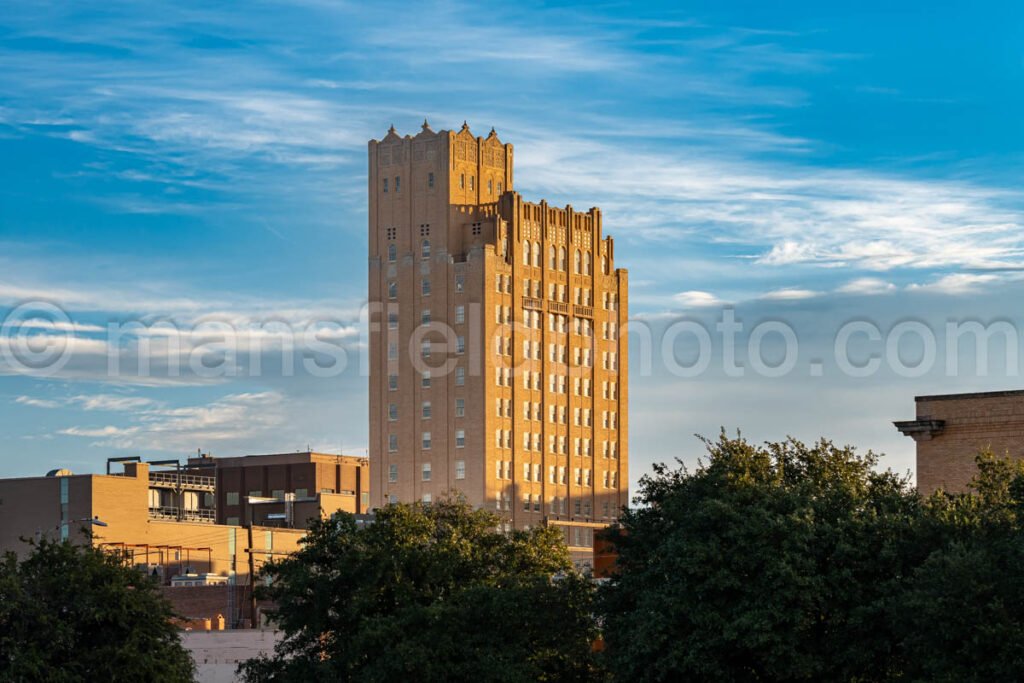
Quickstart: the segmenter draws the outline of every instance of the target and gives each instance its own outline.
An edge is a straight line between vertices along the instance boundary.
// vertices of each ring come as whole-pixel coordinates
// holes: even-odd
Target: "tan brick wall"
[[[918,397],[916,403],[918,419],[944,420],[945,424],[943,431],[930,439],[919,439],[917,443],[917,488],[927,495],[939,488],[955,492],[964,491],[976,472],[975,456],[986,448],[998,455],[1008,455],[1016,459],[1024,458],[1024,392],[995,392],[988,394]]]

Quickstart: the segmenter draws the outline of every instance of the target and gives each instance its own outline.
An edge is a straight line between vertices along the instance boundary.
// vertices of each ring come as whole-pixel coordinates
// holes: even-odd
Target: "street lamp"
[[[66,523],[69,524],[75,524],[79,523],[93,525],[91,526],[107,527],[108,523],[102,521],[97,517],[92,518],[85,518],[76,520],[72,520]]]

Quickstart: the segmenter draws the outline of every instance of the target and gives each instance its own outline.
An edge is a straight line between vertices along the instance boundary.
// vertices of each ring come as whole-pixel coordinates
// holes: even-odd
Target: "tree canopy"
[[[193,680],[193,662],[181,643],[176,627],[171,623],[172,611],[151,578],[126,565],[120,557],[87,544],[42,540],[32,543],[31,552],[21,562],[13,552],[6,553],[0,562],[0,681],[46,681],[55,683],[89,681],[127,681],[177,683]]]
[[[403,680],[492,681],[573,681],[596,680],[591,642],[597,636],[591,583],[574,570],[558,532],[550,527],[499,533],[497,516],[448,500],[432,504],[390,505],[377,511],[375,522],[361,527],[351,515],[340,513],[327,520],[314,522],[299,552],[264,569],[270,585],[262,592],[277,603],[274,619],[286,635],[272,657],[249,661],[240,668],[248,681],[384,681]]]
[[[905,478],[877,469],[878,457],[822,441],[809,446],[792,439],[759,447],[724,435],[716,442],[707,442],[708,456],[694,472],[660,466],[640,483],[639,506],[625,513],[613,540],[619,552],[619,572],[601,593],[607,666],[617,680],[793,681],[1018,680],[1024,672],[1024,596],[1019,589],[1024,579],[1024,536],[1021,528],[1024,481],[1019,467],[986,455],[979,458],[980,475],[971,494],[920,497]]]

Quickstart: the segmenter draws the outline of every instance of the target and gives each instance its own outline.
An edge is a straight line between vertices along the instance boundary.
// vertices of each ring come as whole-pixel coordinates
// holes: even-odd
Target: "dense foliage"
[[[93,681],[127,681],[177,683],[193,680],[193,664],[189,654],[181,645],[176,627],[171,624],[171,608],[149,577],[126,565],[120,557],[88,545],[44,540],[32,544],[31,553],[20,562],[14,553],[7,553],[0,562],[0,680],[22,682],[46,681],[53,683]]]
[[[313,525],[299,553],[267,567],[265,595],[277,603],[275,618],[286,635],[273,657],[253,660],[240,667],[248,681],[383,681],[406,680],[487,681],[580,681],[596,679],[591,642],[596,637],[592,584],[573,570],[559,532],[549,527],[503,534],[497,531],[499,519],[492,514],[451,500],[427,505],[391,505],[377,511],[375,523],[360,527],[351,515],[340,514]]]
[[[794,440],[759,447],[723,436],[708,446],[708,457],[695,472],[661,466],[642,481],[638,507],[625,513],[614,540],[619,552],[619,574],[602,590],[606,664],[617,681],[923,681],[1020,680],[1024,674],[1024,573],[1024,477],[1019,466],[981,455],[975,493],[920,498],[906,480],[876,468],[877,459],[824,441],[808,446]]]

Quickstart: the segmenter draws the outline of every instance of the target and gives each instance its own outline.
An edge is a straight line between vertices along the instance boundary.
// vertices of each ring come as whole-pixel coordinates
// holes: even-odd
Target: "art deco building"
[[[525,201],[514,189],[513,146],[501,142],[493,129],[486,137],[475,137],[465,123],[459,131],[433,131],[425,121],[417,136],[398,136],[393,127],[382,141],[369,141],[370,453],[373,505],[402,501],[430,501],[457,491],[473,504],[497,511],[510,529],[549,523],[566,527],[566,542],[580,555],[592,545],[593,530],[610,522],[628,501],[627,339],[621,333],[627,319],[627,271],[615,267],[613,239],[602,236],[602,215],[596,207],[584,212]]]

